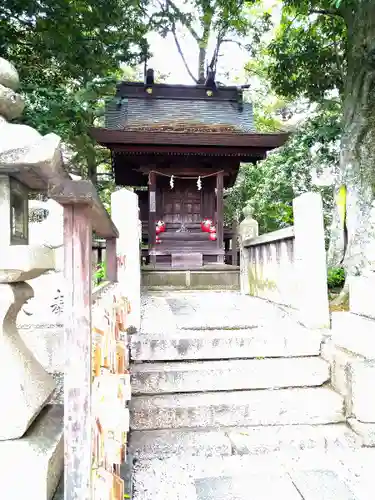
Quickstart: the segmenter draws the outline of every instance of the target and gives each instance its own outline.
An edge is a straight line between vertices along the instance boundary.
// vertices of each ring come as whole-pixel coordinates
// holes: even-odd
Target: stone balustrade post
[[[249,249],[244,247],[244,242],[249,239],[254,238],[258,236],[259,230],[259,226],[257,221],[252,217],[253,211],[251,207],[248,206],[243,209],[243,214],[245,215],[245,219],[239,224],[240,255],[240,289],[242,294],[250,294],[249,273],[250,257],[250,253]]]
[[[117,240],[117,250],[118,265],[117,278],[121,293],[130,300],[131,311],[129,315],[129,326],[137,330],[140,328],[140,283],[141,279],[140,270],[140,237],[139,218],[138,197],[135,193],[125,189],[121,189],[111,194],[111,213],[112,219],[119,232],[119,236]]]
[[[295,243],[294,249],[295,267],[297,279],[296,306],[299,312],[301,322],[307,327],[321,329],[330,328],[329,301],[328,297],[325,240],[322,202],[321,194],[309,192],[301,195],[293,200],[294,225]]]

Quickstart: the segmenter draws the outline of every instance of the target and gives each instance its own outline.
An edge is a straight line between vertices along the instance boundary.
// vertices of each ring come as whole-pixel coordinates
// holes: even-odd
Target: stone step
[[[133,431],[130,436],[129,453],[137,459],[165,458],[179,456],[203,456],[258,455],[277,452],[298,452],[302,450],[315,449],[321,451],[333,451],[341,449],[357,449],[361,443],[359,438],[346,424],[329,424],[327,425],[296,425],[274,426],[261,426],[238,428],[229,428],[202,430],[198,429],[180,429]]]
[[[343,413],[343,398],[331,389],[326,387],[317,388],[301,388],[269,390],[234,391],[146,396],[135,396],[131,402],[131,426],[132,430],[180,428],[189,427],[205,428],[221,426],[225,427],[263,425],[320,424],[336,423],[345,421]]]
[[[275,357],[288,357],[315,356],[320,354],[322,334],[308,330],[299,330],[295,332],[282,331],[265,327],[256,328],[231,330],[181,330],[172,334],[149,334],[145,335],[139,334],[131,336],[131,357],[133,361],[203,360],[208,359],[217,360],[238,358]]]
[[[302,357],[298,358],[276,358],[237,360],[188,362],[143,363],[133,365],[131,382],[133,394],[154,394],[236,390],[315,386],[323,385],[329,378],[330,374],[329,364],[319,357]]]

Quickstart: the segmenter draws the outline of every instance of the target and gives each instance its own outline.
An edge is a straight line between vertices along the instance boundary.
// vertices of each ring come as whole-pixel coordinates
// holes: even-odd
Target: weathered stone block
[[[371,362],[363,361],[352,364],[352,413],[355,418],[362,422],[375,423],[375,397],[374,392],[375,370],[375,362]]]
[[[351,277],[349,283],[350,311],[353,313],[370,317],[375,319],[375,307],[373,294],[375,289],[375,276],[357,276],[355,277]]]
[[[19,88],[19,77],[18,73],[16,69],[12,63],[5,59],[0,57],[0,84],[11,89],[15,91]]]
[[[345,349],[363,357],[369,360],[375,360],[375,344],[374,340],[375,336],[375,321],[349,312],[338,312],[336,313],[332,313],[332,342],[337,346]]]
[[[357,434],[361,440],[363,446],[374,447],[375,445],[375,423],[365,423],[361,422],[354,418],[348,418],[348,422],[350,426]]]
[[[0,476],[0,496],[5,499],[16,498],[32,500],[51,500],[56,489],[63,471],[64,459],[63,426],[63,407],[59,405],[50,405],[45,408],[31,427],[25,436],[19,439],[0,442],[0,458],[2,470]]]

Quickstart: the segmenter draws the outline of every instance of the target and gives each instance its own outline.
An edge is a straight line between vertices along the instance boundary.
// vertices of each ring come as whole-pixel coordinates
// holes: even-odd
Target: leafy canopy
[[[347,39],[346,25],[340,11],[343,2],[327,0],[284,0],[280,27],[275,38],[268,47],[268,53],[271,58],[268,68],[268,75],[274,88],[279,94],[289,98],[294,98],[303,96],[315,101],[319,101],[327,96],[329,92],[336,91],[343,93],[346,71],[346,59],[345,55]]]
[[[108,68],[117,68],[119,63],[131,61],[147,50],[145,38],[147,28],[144,22],[144,1],[126,0],[77,0],[73,2],[66,0],[2,0],[0,7],[0,54],[11,59],[19,69],[22,80],[60,84],[73,81],[83,83],[98,76],[106,76]]]
[[[3,0],[0,6],[0,55],[12,61],[20,72],[21,90],[27,100],[23,121],[44,134],[54,132],[60,135],[64,141],[75,153],[71,159],[84,175],[94,179],[97,165],[104,161],[108,163],[108,153],[97,146],[88,134],[88,130],[103,113],[104,96],[114,94],[115,82],[121,75],[119,68],[120,63],[132,63],[147,55],[148,46],[146,40],[145,1],[125,0],[77,0],[73,2],[66,0]]]

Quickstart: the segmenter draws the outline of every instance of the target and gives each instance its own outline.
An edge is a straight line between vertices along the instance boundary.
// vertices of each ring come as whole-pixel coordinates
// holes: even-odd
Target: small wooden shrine
[[[192,86],[160,84],[154,83],[153,70],[148,70],[145,82],[123,82],[118,84],[115,98],[106,105],[105,128],[92,128],[92,134],[98,143],[110,149],[116,185],[133,186],[139,197],[143,243],[148,245],[147,253],[151,264],[161,264],[176,267],[197,267],[207,264],[224,262],[224,238],[231,238],[231,229],[224,228],[223,191],[235,182],[239,167],[241,162],[256,162],[265,157],[267,151],[283,145],[287,134],[260,134],[255,132],[252,104],[243,102],[243,91],[245,87],[220,86],[209,80],[205,84]],[[206,218],[211,219],[210,233],[202,231],[202,221]]]

